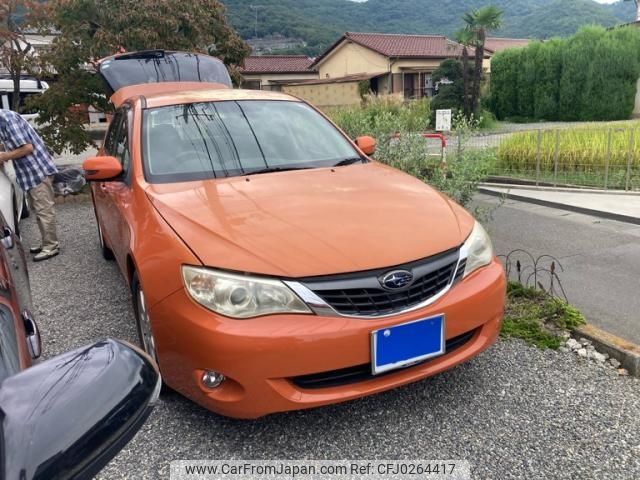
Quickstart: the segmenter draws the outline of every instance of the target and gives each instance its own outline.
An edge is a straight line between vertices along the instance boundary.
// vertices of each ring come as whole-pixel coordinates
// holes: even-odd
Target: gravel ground
[[[616,376],[612,371],[589,364],[573,355],[534,349],[515,341],[501,341],[479,357],[451,371],[401,389],[341,405],[306,411],[274,415],[255,421],[240,421],[221,418],[174,394],[166,395],[135,439],[101,473],[99,478],[168,478],[169,462],[175,459],[400,459],[465,459],[471,463],[475,478],[486,479],[525,478],[640,479],[640,380]],[[107,336],[135,340],[129,296],[115,264],[100,257],[90,202],[58,205],[62,254],[52,260],[31,266],[31,278],[35,302],[47,357]],[[36,240],[35,220],[30,217],[23,225],[26,246]]]

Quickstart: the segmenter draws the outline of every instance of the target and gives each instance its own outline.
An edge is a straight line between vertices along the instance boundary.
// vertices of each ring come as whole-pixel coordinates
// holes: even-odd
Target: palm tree
[[[640,1],[636,0],[623,0],[626,1],[632,1],[635,3],[637,11],[636,14],[636,21],[640,21]]]
[[[503,12],[495,6],[486,6],[479,9],[464,14],[463,19],[466,24],[465,28],[474,36],[475,58],[475,65],[472,92],[471,93],[471,112],[477,115],[479,106],[481,81],[482,79],[485,44],[487,33],[499,29],[502,25],[502,18]]]
[[[463,83],[463,108],[465,117],[469,117],[470,113],[469,90],[469,55],[468,46],[473,45],[475,37],[471,31],[467,29],[460,29],[455,33],[454,37],[457,42],[462,45]]]

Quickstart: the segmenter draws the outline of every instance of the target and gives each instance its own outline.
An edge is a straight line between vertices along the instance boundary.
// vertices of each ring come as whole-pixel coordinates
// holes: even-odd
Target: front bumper
[[[270,413],[307,408],[345,401],[390,389],[442,372],[478,354],[494,342],[499,332],[504,308],[506,283],[502,267],[496,259],[491,264],[477,271],[456,285],[438,301],[422,309],[381,319],[361,319],[307,315],[275,315],[246,320],[234,320],[214,314],[194,302],[184,290],[179,290],[153,307],[150,313],[163,377],[168,385],[206,408],[223,415],[240,418],[256,418]],[[324,388],[306,389],[295,385],[293,378],[370,363],[370,331],[442,313],[446,316],[446,340],[475,330],[472,338],[455,350],[421,364],[358,382]],[[227,378],[221,386],[209,391],[201,385],[200,378],[205,368],[223,373]]]

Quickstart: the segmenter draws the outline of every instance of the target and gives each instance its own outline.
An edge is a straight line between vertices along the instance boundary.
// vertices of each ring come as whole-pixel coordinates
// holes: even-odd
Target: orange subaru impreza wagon
[[[391,389],[445,371],[480,353],[495,341],[502,321],[506,279],[485,230],[458,204],[419,180],[369,158],[376,146],[372,137],[350,139],[316,109],[298,98],[276,92],[232,89],[227,70],[219,60],[204,55],[157,50],[124,54],[102,60],[99,72],[106,82],[116,111],[99,154],[83,163],[91,188],[103,256],[117,262],[132,291],[135,316],[142,346],[158,361],[165,384],[205,407],[228,417],[253,418],[271,413],[336,403]]]

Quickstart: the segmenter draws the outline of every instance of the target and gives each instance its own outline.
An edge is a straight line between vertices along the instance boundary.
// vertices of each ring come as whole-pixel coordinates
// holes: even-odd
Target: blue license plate
[[[386,328],[371,332],[372,366],[372,373],[377,374],[409,365],[443,354],[445,350],[444,327],[444,315],[436,316]]]

